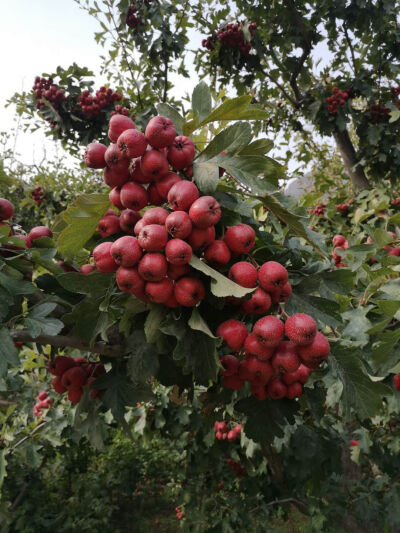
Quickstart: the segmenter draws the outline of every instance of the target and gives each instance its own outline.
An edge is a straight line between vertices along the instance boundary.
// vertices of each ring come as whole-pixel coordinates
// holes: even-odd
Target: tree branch
[[[33,342],[44,345],[49,345],[57,347],[63,347],[76,348],[76,349],[110,357],[117,357],[124,354],[124,348],[120,345],[108,346],[101,343],[96,343],[92,345],[86,343],[79,338],[71,336],[55,335],[56,336],[42,334],[34,338],[31,335],[28,330],[10,330],[10,335],[14,341]]]
[[[296,100],[292,98],[292,97],[286,90],[283,86],[278,80],[276,80],[274,76],[269,73],[264,69],[261,69],[262,74],[263,74],[273,83],[278,87],[284,96],[295,108],[299,107],[299,105]]]
[[[357,159],[355,150],[347,130],[346,128],[344,131],[335,130],[334,137],[342,157],[347,173],[356,189],[360,190],[371,187],[362,167]]]
[[[163,93],[162,102],[165,103],[167,99],[168,85],[168,70],[169,58],[167,54],[164,59],[164,86]]]
[[[355,54],[353,45],[348,32],[347,26],[343,23],[343,28],[346,39],[351,55],[353,66],[353,70],[355,77],[357,74],[357,70]]]

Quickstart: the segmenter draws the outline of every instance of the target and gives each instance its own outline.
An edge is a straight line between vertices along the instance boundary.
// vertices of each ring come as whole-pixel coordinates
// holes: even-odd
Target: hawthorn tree
[[[356,189],[365,188],[383,178],[395,180],[398,173],[399,163],[398,141],[399,135],[398,83],[399,35],[398,25],[399,7],[395,1],[375,2],[362,0],[321,2],[286,1],[273,3],[236,1],[229,4],[211,1],[204,3],[188,2],[182,7],[181,2],[134,2],[105,0],[101,3],[85,0],[79,4],[98,20],[101,28],[94,38],[105,47],[103,71],[113,86],[117,86],[134,103],[140,125],[142,113],[145,124],[154,111],[154,105],[160,101],[178,104],[171,95],[171,76],[189,76],[188,68],[191,55],[195,54],[197,71],[211,80],[215,94],[230,86],[240,95],[250,91],[256,101],[268,111],[268,119],[258,125],[258,129],[274,134],[289,147],[283,160],[290,161],[295,153],[300,163],[308,163],[316,150],[315,131],[335,142],[347,173]],[[54,133],[62,138],[66,131],[78,130],[81,122],[72,116],[65,125],[50,102],[45,101],[42,111],[47,119],[59,124]],[[35,100],[28,94],[13,97],[20,112],[32,116]],[[187,38],[189,32],[203,37],[203,45],[195,51]],[[88,74],[75,68],[78,78]],[[102,124],[105,132],[108,116],[104,116]]]
[[[8,406],[20,396],[23,385],[14,377],[22,372],[42,373],[56,392],[50,393],[57,410],[44,398],[35,403],[36,422],[31,421],[21,445],[5,433],[6,446],[0,455],[5,466],[9,453],[23,452],[24,445],[59,426],[64,408],[70,411],[80,436],[85,433],[93,444],[101,447],[105,428],[115,420],[128,430],[157,432],[162,420],[172,420],[166,436],[172,439],[184,434],[189,461],[187,471],[197,476],[196,456],[222,452],[245,491],[250,490],[252,476],[261,476],[261,499],[268,514],[294,504],[318,526],[331,531],[339,508],[344,505],[343,529],[380,531],[376,516],[383,516],[388,502],[377,496],[383,481],[388,496],[399,489],[391,474],[398,435],[389,431],[398,415],[397,393],[393,388],[398,338],[398,258],[380,249],[396,239],[386,231],[398,222],[396,217],[369,234],[373,243],[363,246],[356,237],[335,253],[341,255],[348,268],[336,268],[330,257],[332,243],[309,228],[305,210],[280,194],[278,181],[283,175],[282,167],[266,155],[272,144],[264,139],[253,140],[252,122],[264,119],[267,114],[247,96],[213,102],[209,88],[202,82],[192,93],[191,106],[181,114],[174,107],[161,102],[157,116],[146,125],[146,141],[127,116],[115,115],[110,122],[111,145],[91,144],[84,158],[89,167],[104,168],[104,183],[114,189],[80,196],[47,228],[26,228],[27,238],[11,222],[1,225],[2,263],[0,281],[3,292],[1,342],[2,401]],[[303,330],[323,343],[308,352],[307,345],[277,356],[272,345],[287,332],[289,346],[310,341],[292,333],[288,323],[299,312],[309,316]],[[193,251],[184,277],[173,281],[175,274],[154,282],[147,275],[168,264],[163,257],[187,261],[188,243]],[[137,236],[143,259],[138,268],[115,264],[125,259],[121,239],[132,239],[137,224],[145,225]],[[186,225],[166,222],[186,209],[182,216],[201,226],[195,235],[178,238],[176,231]],[[18,346],[27,344],[40,354],[40,363],[27,362],[24,370],[19,370]],[[367,514],[357,493],[360,482],[365,484],[367,497],[377,498]],[[292,385],[290,373],[299,362],[299,353],[308,366]],[[196,520],[195,503],[186,502],[187,526]],[[353,459],[359,466],[352,481],[349,440],[360,441],[351,447]],[[173,414],[182,401],[192,413],[189,417]],[[139,403],[145,405],[140,423],[131,418]],[[144,158],[130,167],[124,153]],[[190,189],[190,201],[178,194],[181,184]],[[344,472],[346,492],[341,492],[337,472]],[[10,207],[3,201],[2,219],[10,218]],[[180,240],[181,249],[176,256],[169,243]],[[398,515],[383,518],[391,526],[399,523]],[[203,241],[211,226],[215,226],[216,234]],[[5,419],[5,428],[13,424],[11,412]],[[273,377],[273,367],[283,376],[281,381]],[[164,143],[174,172],[169,171]],[[128,246],[128,261],[137,261]],[[227,520],[226,516],[216,514],[215,521]],[[238,423],[242,426],[241,436],[234,431]],[[147,141],[160,148],[147,150]],[[168,240],[164,225],[175,238]]]

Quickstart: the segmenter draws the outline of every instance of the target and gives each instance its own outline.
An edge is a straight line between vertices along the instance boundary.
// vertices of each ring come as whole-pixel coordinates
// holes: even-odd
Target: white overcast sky
[[[99,73],[101,61],[99,56],[105,51],[94,41],[94,33],[99,30],[98,23],[72,0],[0,0],[2,8],[0,39],[0,70],[2,74],[0,84],[0,131],[7,131],[16,126],[16,114],[13,106],[5,107],[6,101],[16,92],[31,89],[35,76],[45,72],[54,72],[58,65],[66,67],[75,62],[80,66],[86,66],[95,73]],[[40,161],[45,149],[49,157],[55,156],[55,141],[46,138],[43,132],[25,133],[20,131],[16,144],[16,153],[20,154],[19,160],[27,164]],[[174,94],[182,96],[197,84],[196,75],[193,71],[190,80],[180,79]],[[97,78],[96,88],[100,87],[106,79]],[[201,36],[196,36],[196,40],[201,40]],[[14,143],[10,135],[10,144]]]
[[[100,71],[100,56],[105,50],[94,41],[94,33],[99,30],[98,23],[72,0],[0,0],[2,10],[0,38],[0,71],[2,75],[0,81],[0,131],[7,131],[16,126],[16,114],[13,106],[5,108],[6,101],[16,92],[31,89],[35,76],[45,72],[54,72],[58,65],[66,67],[75,62],[80,66],[86,66],[96,74]],[[34,133],[19,132],[15,146],[18,159],[24,163],[30,164],[41,160],[45,150],[49,159],[62,156],[68,158],[52,139],[46,138],[43,131],[39,130]],[[174,95],[180,97],[191,92],[198,80],[195,70],[190,68],[190,78],[175,80]],[[202,36],[192,33],[190,40],[193,49],[201,45]],[[326,60],[327,48],[323,47],[316,55]],[[95,87],[99,87],[106,81],[98,76]],[[14,145],[14,137],[10,134],[10,146]]]

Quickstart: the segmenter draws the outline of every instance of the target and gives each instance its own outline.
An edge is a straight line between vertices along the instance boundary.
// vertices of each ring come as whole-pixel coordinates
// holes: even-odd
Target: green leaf
[[[210,380],[215,381],[217,377],[219,361],[216,348],[217,340],[204,333],[201,331],[190,329],[183,318],[176,320],[171,314],[168,319],[161,329],[167,335],[173,336],[177,339],[177,343],[173,352],[173,357],[183,368],[183,372],[186,374],[192,373],[197,384],[208,385]]]
[[[283,178],[283,167],[275,161],[267,156],[227,156],[219,154],[208,161],[214,163],[223,168],[237,180],[246,188],[248,193],[263,198],[266,192],[271,193],[277,189],[279,179]]]
[[[199,122],[201,122],[210,114],[211,110],[212,103],[211,98],[211,93],[206,83],[202,80],[194,89],[192,95],[192,108],[197,116]]]
[[[284,400],[276,401],[272,400],[260,401],[252,397],[240,400],[234,405],[235,410],[243,414],[247,417],[244,427],[246,436],[259,443],[271,443],[275,437],[284,437],[284,432],[283,428],[287,424],[294,424],[295,420],[294,416],[298,409],[298,403],[290,400]]]
[[[154,305],[148,314],[145,321],[144,330],[146,337],[148,343],[156,343],[159,337],[160,333],[160,328],[161,324],[165,318],[168,313],[168,309],[164,306],[160,305]]]
[[[10,293],[14,295],[22,295],[31,294],[37,291],[37,289],[31,282],[27,281],[22,281],[6,275],[0,272],[0,285],[6,289]]]
[[[373,232],[372,237],[373,241],[380,247],[382,247],[392,242],[394,238],[390,236],[385,230],[378,228]]]
[[[129,359],[127,365],[130,378],[135,383],[143,383],[153,376],[157,374],[159,367],[158,354],[156,346],[147,342],[144,332],[137,329],[126,341],[125,345],[128,353],[129,353]]]
[[[100,298],[105,294],[114,280],[114,274],[103,274],[98,272],[94,272],[89,275],[85,275],[77,272],[72,272],[70,273],[64,273],[57,276],[57,280],[64,289],[76,293],[82,294],[95,295]]]
[[[213,163],[203,162],[193,162],[193,174],[194,180],[196,184],[203,193],[208,194],[212,194],[216,189],[218,184],[219,178],[219,166]]]
[[[7,473],[6,471],[7,461],[6,457],[7,451],[6,449],[2,449],[1,451],[0,449],[0,490],[2,486]]]
[[[56,335],[62,330],[64,326],[63,322],[55,318],[31,318],[29,317],[25,319],[24,323],[29,332],[33,338],[35,338],[42,334],[47,335]]]
[[[3,327],[0,327],[0,376],[5,376],[7,369],[7,362],[10,366],[19,367],[20,363],[18,352],[10,335],[7,328]]]
[[[142,384],[133,384],[124,373],[120,373],[113,369],[112,371],[97,378],[93,385],[97,390],[101,390],[105,389],[103,400],[104,405],[111,410],[114,417],[117,421],[121,421],[124,416],[126,406],[136,406],[138,402],[150,401],[154,397],[150,387]]]
[[[240,150],[239,154],[240,156],[251,155],[264,155],[270,151],[274,146],[273,140],[267,139],[260,139],[255,141],[254,141]]]
[[[400,350],[398,346],[397,346],[400,340],[400,329],[392,331],[385,331],[378,335],[378,342],[374,347],[372,354],[372,360],[376,369],[379,369],[381,373],[387,371],[391,368],[399,361]]]
[[[215,136],[203,152],[200,153],[196,160],[198,162],[205,162],[219,155],[223,152],[230,156],[237,154],[242,149],[248,146],[252,138],[251,127],[247,122],[238,122],[233,125],[225,129]]]
[[[357,357],[355,349],[347,349],[337,344],[333,346],[331,355],[328,360],[334,373],[338,376],[343,385],[343,390],[341,401],[344,419],[347,421],[351,419],[351,413],[353,409],[358,417],[362,420],[372,417],[379,412],[382,406],[382,397],[391,395],[392,393],[390,388],[381,383],[371,381],[365,371],[359,358]]]
[[[215,121],[233,120],[237,120],[240,115],[250,104],[252,97],[248,95],[244,95],[231,99],[226,99],[220,106],[215,109],[208,115],[202,120],[199,126]]]
[[[107,194],[85,194],[76,199],[75,204],[62,213],[62,217],[68,225],[60,233],[57,240],[58,249],[63,257],[72,258],[82,249],[95,232],[98,222],[102,217],[110,205],[109,199]]]
[[[165,117],[171,119],[179,136],[183,134],[183,129],[184,119],[178,111],[172,106],[168,104],[164,103],[159,103],[157,107],[158,114]]]
[[[368,342],[369,338],[367,332],[372,326],[371,322],[366,316],[373,306],[367,306],[361,307],[362,306],[352,309],[342,314],[342,316],[348,323],[342,332],[343,337],[348,338],[352,340],[359,341],[364,343]]]
[[[342,322],[340,312],[339,314],[340,306],[335,302],[328,299],[315,296],[307,295],[303,293],[299,294],[293,293],[289,300],[285,305],[285,311],[290,314],[301,312],[307,313],[320,323],[321,326],[328,325],[335,327],[339,326]]]
[[[215,339],[217,338],[212,333],[207,324],[201,316],[199,312],[195,307],[188,322],[188,323],[191,328],[191,329],[200,331],[212,338]]]
[[[189,263],[192,267],[199,271],[212,278],[211,283],[211,290],[214,295],[218,297],[223,297],[232,296],[238,298],[242,298],[255,290],[253,289],[248,289],[238,285],[209,266],[207,265],[196,256],[193,254]]]

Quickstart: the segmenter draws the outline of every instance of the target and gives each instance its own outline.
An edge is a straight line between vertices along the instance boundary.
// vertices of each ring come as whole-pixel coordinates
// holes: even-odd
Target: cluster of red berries
[[[112,116],[119,114],[126,116],[130,116],[132,118],[135,116],[133,112],[132,114],[131,111],[129,108],[122,106],[118,104],[118,105],[115,106],[115,111],[114,109],[111,113],[111,117]]]
[[[179,506],[175,507],[175,509],[176,517],[180,520],[182,520],[184,516],[184,514],[182,510],[181,510]]]
[[[43,99],[47,100],[57,110],[66,99],[66,97],[63,90],[60,89],[58,85],[54,84],[52,78],[48,78],[48,79],[37,76],[35,79],[33,87],[36,97],[36,108],[41,109],[44,107],[45,103]]]
[[[97,377],[105,373],[104,365],[97,363],[90,363],[84,358],[73,358],[69,356],[57,356],[49,363],[49,372],[55,376],[51,383],[52,387],[58,394],[62,394],[68,390],[68,399],[74,404],[79,402],[83,393],[83,389],[86,384],[91,390],[90,394],[92,398],[102,398],[103,391],[91,388]]]
[[[35,241],[40,238],[45,237],[52,238],[53,235],[50,229],[46,226],[39,226],[32,228],[28,235],[14,234],[12,227],[9,223],[3,222],[12,219],[14,212],[14,208],[11,202],[4,198],[0,198],[0,225],[4,225],[9,226],[9,236],[20,239],[25,243],[21,247],[14,244],[1,245],[8,250],[18,250],[35,246]]]
[[[48,398],[48,393],[45,391],[41,391],[37,396],[37,401],[33,409],[34,416],[37,418],[42,418],[43,416],[43,409],[49,409],[51,406],[53,402],[51,398]]]
[[[343,204],[337,204],[336,207],[337,211],[338,211],[342,214],[347,214],[349,210],[349,205],[345,203]]]
[[[104,180],[111,187],[110,200],[119,209],[124,209],[119,218],[114,211],[109,212],[99,221],[98,230],[103,238],[122,231],[129,234],[112,243],[106,241],[95,248],[93,255],[97,270],[101,272],[116,272],[117,283],[120,289],[144,300],[164,304],[169,307],[194,306],[205,297],[205,286],[199,278],[188,275],[193,271],[188,264],[194,251],[199,251],[206,247],[206,258],[222,265],[228,263],[231,257],[230,241],[235,241],[235,227],[228,230],[224,241],[215,241],[215,227],[221,216],[221,210],[217,201],[211,196],[201,196],[195,184],[169,169],[170,164],[175,171],[186,169],[191,165],[195,155],[195,146],[189,137],[178,136],[171,120],[157,116],[150,120],[146,128],[145,135],[137,130],[131,119],[117,114],[110,121],[109,138],[116,143],[107,147],[98,143],[89,144],[85,154],[85,163],[92,168],[105,168]],[[148,209],[142,218],[138,211],[149,205],[159,205],[167,201],[172,211],[159,207]],[[249,245],[254,246],[254,230],[247,226],[252,234]],[[236,251],[237,243],[233,242],[233,247]]]
[[[138,10],[137,5],[133,2],[132,2],[128,10],[128,12],[126,18],[126,22],[127,26],[133,29],[136,29],[139,25],[143,24],[143,20],[141,16],[137,14]],[[150,0],[146,0],[146,3],[149,3]]]
[[[32,191],[31,196],[33,200],[36,205],[41,205],[44,199],[44,194],[41,187],[39,186],[38,186]]]
[[[346,250],[348,247],[348,242],[343,235],[338,234],[333,237],[332,242],[334,249],[332,255],[333,258],[335,263],[335,267],[338,268],[346,267],[347,265],[343,262],[342,261],[342,257],[337,252],[337,250]],[[372,245],[372,240],[371,243]]]
[[[228,24],[225,28],[218,30],[216,35],[210,36],[202,41],[202,46],[211,51],[214,49],[216,40],[229,47],[239,50],[245,56],[249,55],[252,46],[251,42],[246,41],[242,24]],[[255,22],[249,23],[249,29],[251,37],[253,37],[257,26]]]
[[[116,101],[120,101],[122,99],[122,95],[116,92],[109,88],[103,86],[97,91],[95,96],[91,96],[89,90],[84,90],[78,99],[82,111],[86,113],[90,118],[100,114],[103,108],[108,107],[115,103]]]
[[[227,464],[236,475],[238,477],[243,477],[247,476],[247,470],[243,467],[239,461],[235,461],[234,459],[230,458],[227,459]]]
[[[372,105],[366,109],[366,113],[368,114],[371,121],[372,122],[376,123],[385,121],[389,118],[390,110],[389,108],[384,105],[374,104]]]
[[[230,442],[234,442],[241,433],[242,428],[241,424],[238,424],[234,427],[230,429],[225,422],[220,422],[216,421],[214,424],[214,428],[215,434],[217,440],[227,440]]]
[[[324,203],[320,204],[319,204],[314,208],[309,208],[308,211],[311,214],[318,216],[323,216],[326,210],[326,204]]]
[[[332,114],[337,114],[339,108],[345,104],[347,100],[350,96],[348,91],[340,91],[336,86],[332,88],[332,95],[326,98],[325,100],[328,104],[328,111]]]
[[[313,318],[306,314],[299,313],[287,318],[285,323],[275,316],[269,315],[263,317],[254,324],[251,334],[244,323],[234,319],[227,320],[218,327],[216,334],[222,338],[232,352],[243,355],[241,361],[237,356],[229,354],[222,357],[220,361],[224,368],[221,372],[224,386],[234,390],[242,389],[245,381],[250,382],[252,395],[261,401],[269,397],[273,399],[289,398],[293,399],[303,394],[303,385],[307,380],[312,371],[329,356],[330,351],[329,342],[323,334],[317,331],[317,325]],[[276,262],[272,269],[270,261],[262,275],[267,272],[267,281],[273,285],[279,272],[275,265],[283,266]],[[290,340],[284,340],[285,335]]]

